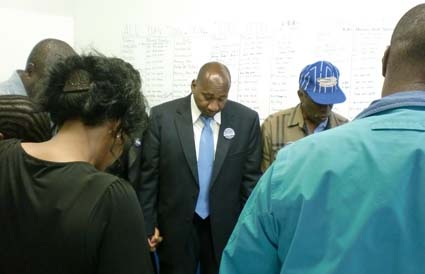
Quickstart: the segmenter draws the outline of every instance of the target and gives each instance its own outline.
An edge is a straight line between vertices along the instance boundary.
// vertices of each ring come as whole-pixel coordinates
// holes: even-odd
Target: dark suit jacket
[[[107,172],[117,176],[128,181],[133,187],[137,193],[140,191],[140,171],[141,149],[142,147],[141,142],[141,138],[132,138],[125,146],[122,154],[119,159],[106,169]]]
[[[191,114],[190,95],[152,108],[150,118],[150,125],[144,136],[142,151],[142,164],[140,197],[147,227],[147,233],[152,234],[156,225],[165,239],[159,246],[158,251],[161,259],[171,263],[179,263],[179,254],[184,253],[184,246],[191,228],[199,189],[197,163]],[[261,156],[261,137],[258,114],[254,111],[240,104],[229,100],[221,113],[221,121],[215,157],[210,192],[210,218],[213,240],[217,262],[220,262],[221,254],[232,231],[243,206],[261,174],[260,168]],[[222,134],[226,128],[234,129],[235,135],[233,139],[226,139]]]

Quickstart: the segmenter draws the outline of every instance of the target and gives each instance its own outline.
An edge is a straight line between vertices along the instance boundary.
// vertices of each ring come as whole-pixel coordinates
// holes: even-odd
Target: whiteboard
[[[220,61],[228,66],[232,75],[232,84],[229,97],[256,110],[262,119],[274,112],[297,104],[298,75],[304,66],[323,59],[332,62],[340,69],[342,86],[347,96],[347,102],[333,106],[335,111],[352,119],[373,100],[379,98],[383,79],[381,75],[381,58],[389,42],[393,27],[404,13],[420,0],[360,0],[352,1],[330,0],[299,0],[295,1],[277,0],[214,0],[122,0],[118,2],[111,0],[75,0],[76,43],[79,50],[94,48],[108,55],[120,57],[130,62],[140,70],[143,80],[143,91],[151,106],[189,94],[191,80],[195,78],[201,65],[210,61]],[[101,7],[101,14],[93,20],[93,11]]]
[[[392,29],[400,17],[420,0],[358,0],[352,1],[330,0],[299,0],[295,1],[279,0],[133,0],[75,0],[65,4],[68,11],[72,11],[73,18],[12,10],[0,11],[0,32],[3,36],[1,56],[0,79],[8,77],[11,70],[23,67],[31,47],[39,40],[48,36],[62,39],[70,43],[79,52],[86,52],[95,49],[105,54],[120,57],[129,61],[140,70],[143,78],[143,90],[151,106],[189,94],[191,80],[195,78],[200,65],[212,60],[221,61],[229,67],[232,75],[232,84],[229,97],[258,111],[262,119],[275,111],[293,106],[298,103],[297,91],[299,73],[304,66],[321,59],[332,61],[341,71],[341,85],[347,96],[347,102],[333,106],[335,111],[351,119],[373,100],[379,98],[383,79],[381,75],[381,59],[386,46],[389,42]]]
[[[25,69],[26,61],[28,56],[34,45],[44,38],[54,38],[62,40],[73,46],[74,42],[74,22],[72,17],[51,15],[42,13],[15,9],[0,8],[0,29],[1,45],[0,58],[1,62],[0,71],[0,81],[8,80],[13,71],[20,69]]]
[[[199,26],[142,25],[135,23],[129,23],[122,28],[121,56],[137,67],[141,71],[143,82],[143,91],[151,106],[189,94],[191,80],[195,78],[201,65],[209,61],[219,61],[228,66],[232,77],[232,83],[229,98],[250,107],[258,112],[262,120],[275,111],[296,105],[299,100],[297,95],[299,74],[303,67],[318,60],[328,60],[340,69],[340,84],[347,97],[346,103],[334,105],[334,110],[348,118],[352,119],[373,100],[379,98],[383,77],[381,77],[381,57],[390,39],[394,27],[385,21],[356,23],[341,19],[337,22],[333,22],[323,29],[311,28],[311,22],[294,17],[277,22],[255,22],[238,24],[227,22],[215,22],[207,26]]]

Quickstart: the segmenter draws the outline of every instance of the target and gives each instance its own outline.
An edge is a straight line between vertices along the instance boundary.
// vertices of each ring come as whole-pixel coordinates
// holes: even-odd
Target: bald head
[[[230,72],[226,66],[217,62],[210,62],[202,66],[198,74],[197,79],[192,81],[191,87],[195,102],[202,114],[208,116],[212,117],[223,109],[227,101],[228,93],[230,88],[231,82]]]
[[[26,67],[24,72],[20,74],[27,92],[30,97],[35,97],[40,91],[39,85],[41,81],[44,81],[47,76],[49,69],[55,64],[59,61],[66,58],[70,56],[76,55],[76,53],[70,45],[63,41],[56,39],[50,39],[45,39],[37,43],[33,48],[27,59]]]
[[[220,83],[225,86],[226,85],[227,85],[229,90],[231,83],[231,78],[230,73],[228,69],[225,65],[218,62],[211,62],[204,64],[200,69],[197,78],[197,82],[200,83],[207,83],[207,81],[216,81]]]
[[[425,52],[424,48],[425,44],[425,4],[421,4],[409,10],[399,21],[394,30],[391,40],[391,46],[396,47],[401,50],[405,57],[409,59],[408,62],[418,62],[422,64],[425,59]]]
[[[29,63],[40,64],[39,68],[35,69],[42,69],[43,66],[51,66],[60,60],[76,54],[76,53],[70,45],[65,42],[61,40],[55,39],[44,39],[36,44],[29,55],[27,61],[27,66]]]
[[[391,43],[384,55],[383,62],[383,72],[385,79],[382,97],[396,92],[421,89],[425,89],[425,4],[421,4],[409,10],[399,21],[395,28],[391,39]]]

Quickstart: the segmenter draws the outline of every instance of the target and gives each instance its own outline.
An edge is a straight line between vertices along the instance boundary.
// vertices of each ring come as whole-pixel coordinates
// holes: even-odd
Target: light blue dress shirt
[[[6,81],[0,83],[0,95],[27,95],[27,93],[20,77],[16,71],[14,71],[10,78]]]

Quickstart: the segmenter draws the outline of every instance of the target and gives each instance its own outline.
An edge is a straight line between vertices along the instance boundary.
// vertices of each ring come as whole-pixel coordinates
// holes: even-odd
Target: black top
[[[0,274],[51,273],[59,274],[74,273],[109,273],[113,274],[152,273],[143,217],[135,192],[129,184],[114,176],[99,171],[87,162],[54,163],[34,158],[26,153],[17,140],[0,141]]]

